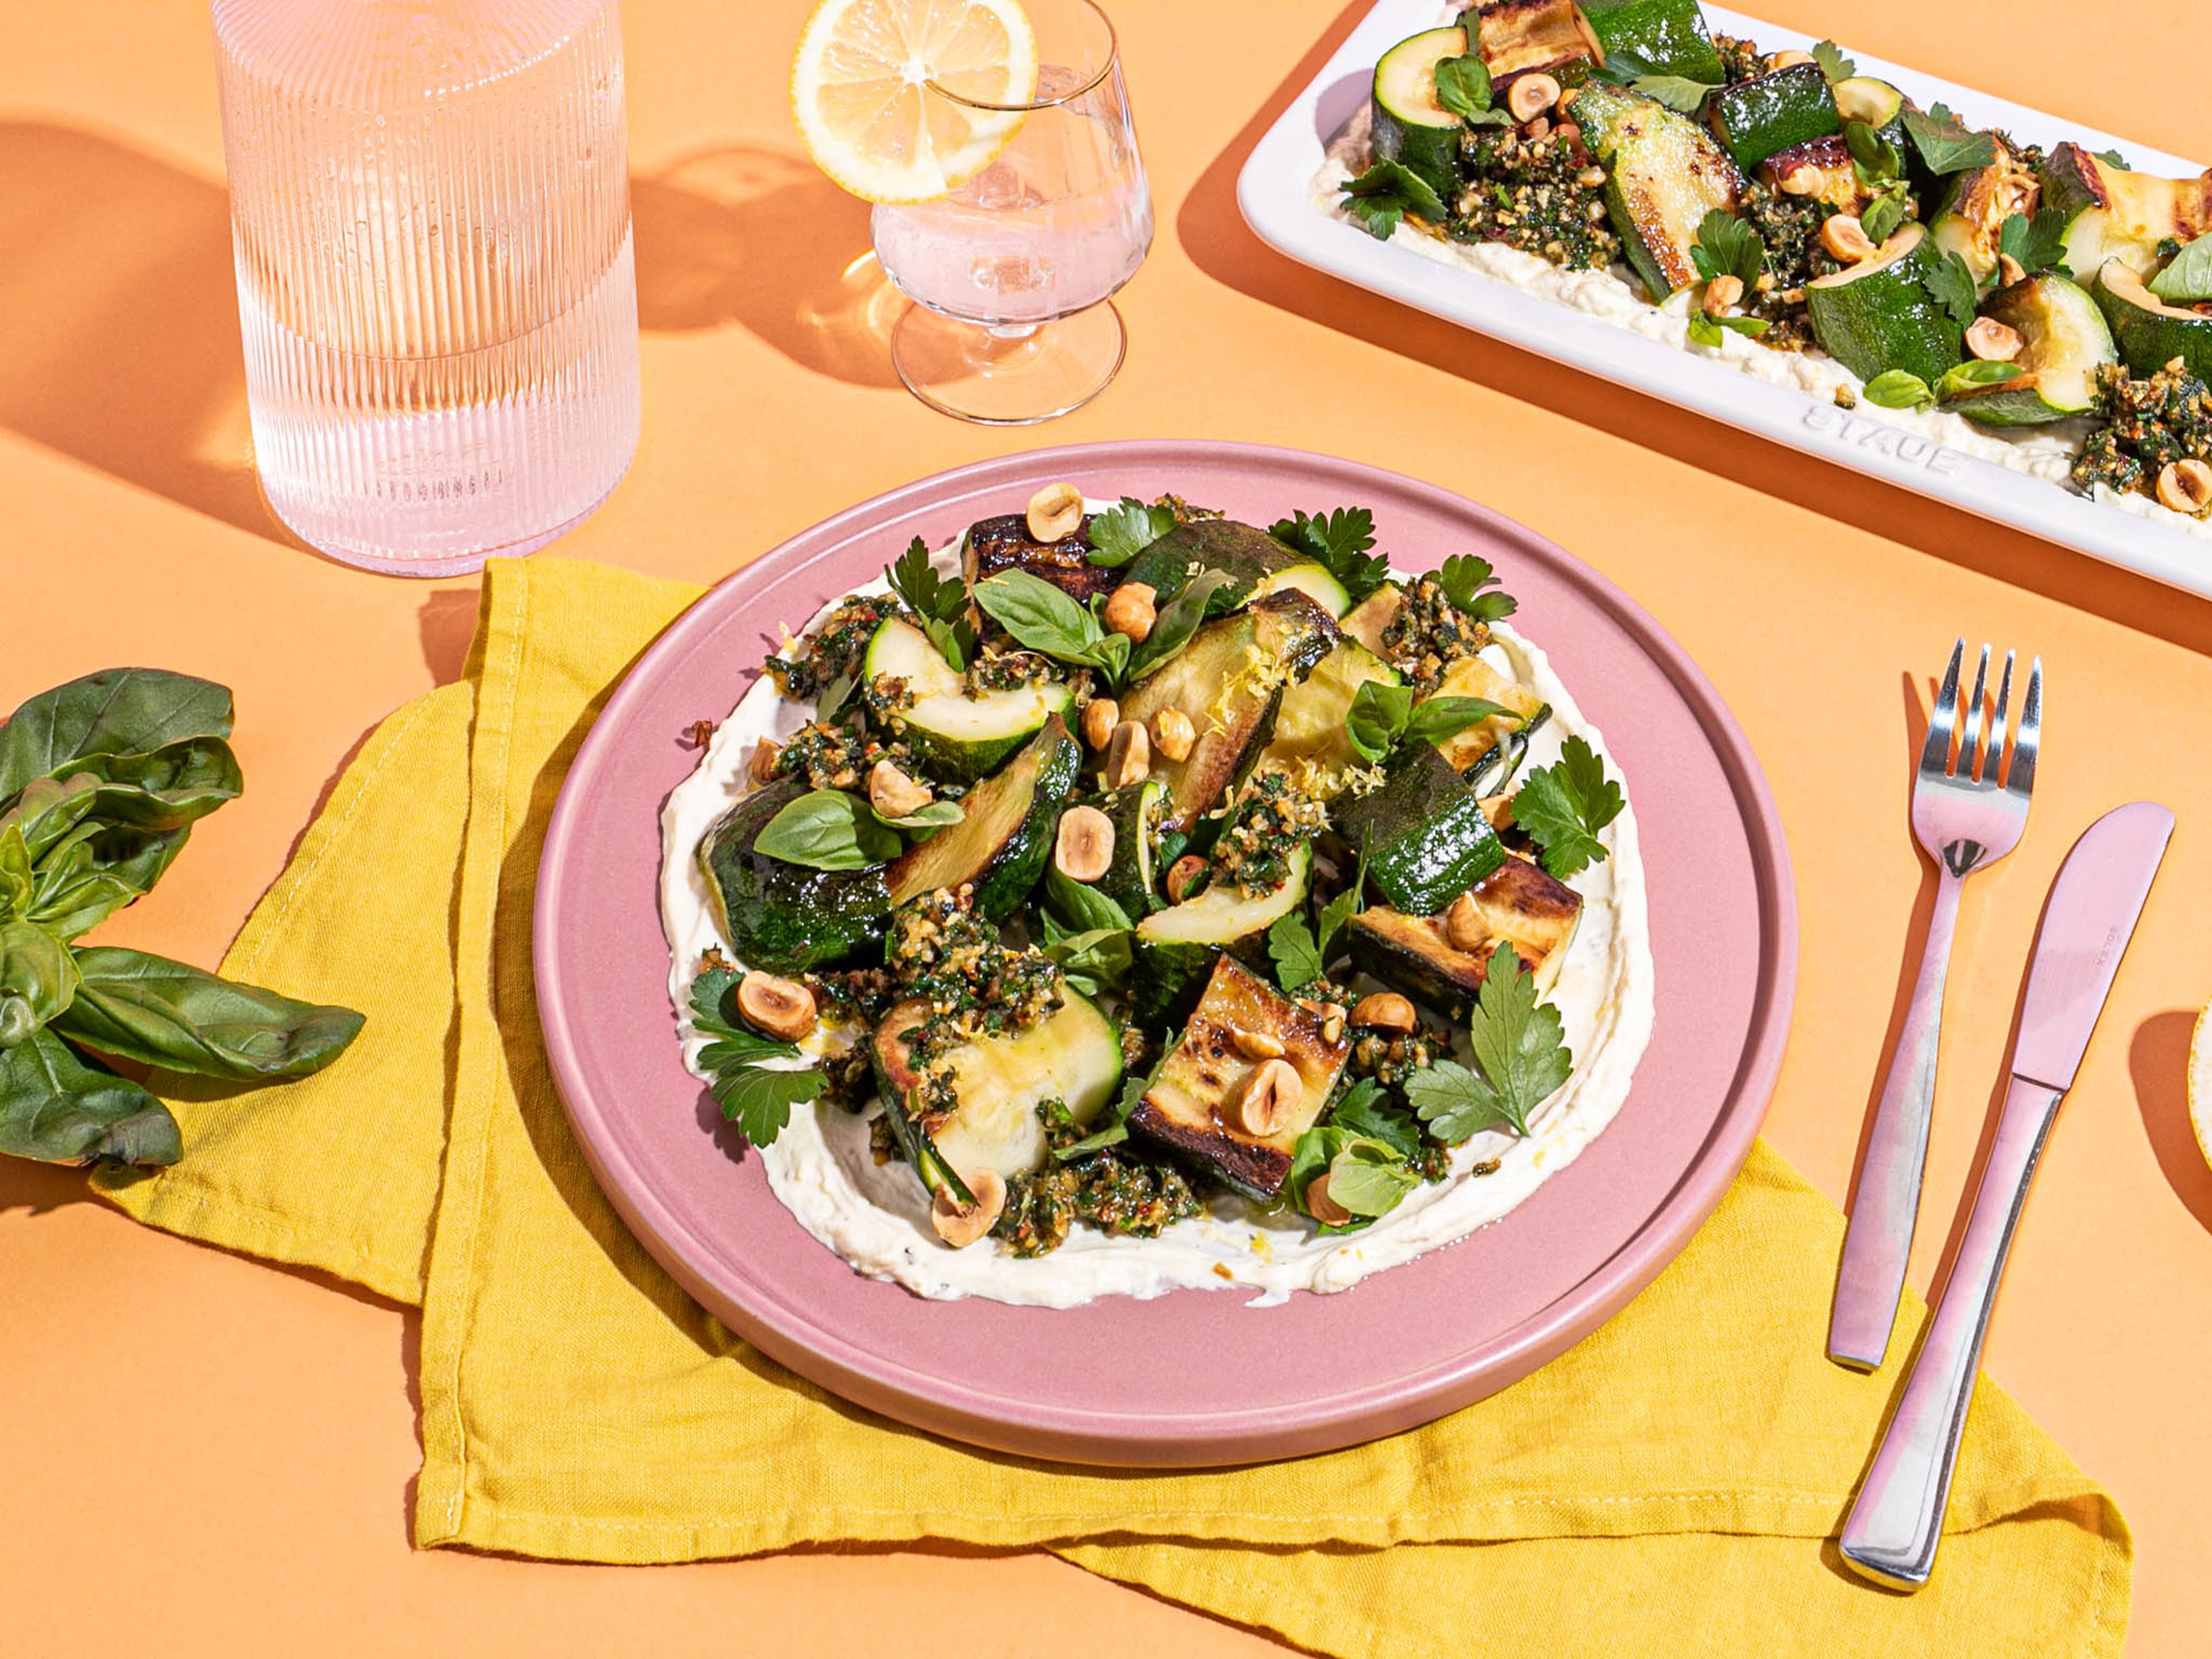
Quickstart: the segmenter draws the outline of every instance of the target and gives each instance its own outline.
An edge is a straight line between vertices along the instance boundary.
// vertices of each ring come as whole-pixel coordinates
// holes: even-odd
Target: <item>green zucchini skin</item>
[[[1699,280],[1692,254],[1698,227],[1711,210],[1735,211],[1742,180],[1728,154],[1699,124],[1641,94],[1594,82],[1579,90],[1571,108],[1587,142],[1608,168],[1606,205],[1630,263],[1657,301]]]
[[[1748,171],[1780,149],[1841,131],[1841,119],[1825,75],[1816,64],[1798,64],[1716,91],[1709,100],[1709,118],[1715,132],[1741,169]]]
[[[1190,580],[1191,567],[1221,570],[1247,586],[1304,560],[1302,556],[1264,530],[1230,519],[1192,520],[1167,532],[1135,556],[1123,572],[1125,581],[1146,584],[1154,590],[1156,606],[1166,605]]]
[[[2003,428],[2041,424],[2086,412],[2095,402],[2095,369],[2118,360],[2113,338],[2094,300],[2077,285],[2050,272],[2031,276],[1998,292],[1984,303],[1984,313],[2015,330],[2024,343],[2014,363],[2024,372],[2011,380],[1978,388],[1945,402],[1944,407],[1987,427]]]
[[[1043,873],[1052,853],[1059,817],[1079,773],[1080,750],[1058,714],[1052,715],[1035,738],[997,774],[975,787],[963,800],[963,821],[911,848],[884,872],[891,902],[904,902],[925,892],[972,884],[974,910],[990,922],[1004,922],[1019,908]],[[1002,833],[970,828],[987,821],[994,825],[1013,819]]]
[[[1393,46],[1379,59],[1373,76],[1371,142],[1376,156],[1399,161],[1430,185],[1449,204],[1458,190],[1462,121],[1435,102],[1434,66],[1441,60],[1466,54],[1467,32],[1456,25],[1427,30]]]
[[[1382,787],[1348,803],[1340,815],[1340,832],[1352,847],[1364,847],[1369,880],[1401,910],[1422,914],[1439,911],[1502,864],[1508,854],[1473,790],[1433,745],[1425,741],[1405,744],[1390,759]]]
[[[1583,0],[1582,13],[1607,54],[1626,48],[1651,64],[1656,73],[1678,76],[1706,84],[1719,83],[1725,76],[1697,0]]]
[[[1841,273],[1814,279],[1805,289],[1811,323],[1820,346],[1863,380],[1869,380],[1886,370],[1901,368],[1932,386],[1963,356],[1963,329],[1921,284],[1938,260],[1933,241],[1917,223],[1908,222],[1883,244],[1884,252]]]
[[[1162,905],[1158,885],[1158,851],[1161,822],[1169,797],[1165,782],[1149,779],[1113,792],[1099,805],[1114,827],[1113,855],[1107,872],[1097,882],[1097,889],[1117,903],[1134,922]]]
[[[812,870],[758,854],[754,845],[761,831],[782,808],[808,791],[805,781],[793,777],[750,794],[732,806],[702,838],[697,854],[724,935],[745,964],[782,975],[802,972],[854,956],[879,943],[891,905],[884,867],[836,872]]]
[[[2201,380],[2212,380],[2212,315],[2168,305],[2149,291],[2141,276],[2124,261],[2114,258],[2096,273],[2092,295],[2109,325],[2119,357],[2136,378],[2147,378],[2179,356],[2190,374]]]
[[[1312,878],[1311,850],[1302,847],[1291,855],[1288,879],[1274,891],[1250,899],[1229,890],[1209,889],[1178,905],[1165,907],[1139,921],[1135,931],[1132,994],[1138,1017],[1146,1024],[1179,1024],[1196,1001],[1218,958],[1226,953],[1263,972],[1267,971],[1267,931],[1284,915],[1297,911],[1308,902]]]

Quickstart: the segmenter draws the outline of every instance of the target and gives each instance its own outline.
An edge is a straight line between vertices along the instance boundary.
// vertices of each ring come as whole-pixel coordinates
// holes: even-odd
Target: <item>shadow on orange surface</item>
[[[1354,0],[1193,185],[1176,216],[1177,239],[1198,269],[1231,289],[1329,328],[1623,438],[1648,450],[1906,546],[2197,651],[2212,654],[2212,607],[2159,583],[1753,435],[1430,315],[1297,264],[1262,242],[1244,222],[1237,202],[1237,177],[1257,144],[1370,8],[1372,0]]]
[[[2197,1014],[2195,1010],[2178,1009],[2154,1014],[2136,1029],[2130,1047],[2130,1072],[2145,1132],[2162,1174],[2179,1200],[2200,1225],[2212,1231],[2212,1170],[2197,1142],[2191,1118],[2187,1091],[2190,1049]]]

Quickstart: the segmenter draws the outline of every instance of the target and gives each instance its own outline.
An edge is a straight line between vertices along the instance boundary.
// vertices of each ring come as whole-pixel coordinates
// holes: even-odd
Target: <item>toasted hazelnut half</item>
[[[748,776],[754,784],[765,784],[772,781],[776,775],[781,752],[780,747],[774,740],[763,738],[756,744],[748,765]]]
[[[1552,131],[1552,125],[1548,116],[1540,114],[1527,123],[1525,129],[1526,136],[1531,140],[1540,140],[1549,135]]]
[[[1231,1036],[1233,1045],[1243,1057],[1257,1060],[1278,1058],[1285,1054],[1285,1045],[1270,1033],[1238,1029],[1233,1031]]]
[[[1362,998],[1352,1011],[1351,1019],[1353,1025],[1369,1029],[1404,1033],[1414,1030],[1418,1024],[1417,1013],[1409,1000],[1396,993],[1375,993]]]
[[[1155,713],[1150,726],[1152,747],[1170,762],[1180,762],[1188,758],[1195,742],[1196,734],[1193,722],[1181,709],[1167,706]]]
[[[913,814],[931,803],[933,797],[927,786],[911,778],[889,759],[878,760],[870,771],[868,790],[870,802],[878,814],[888,818],[899,818]]]
[[[1150,772],[1151,744],[1144,726],[1135,721],[1124,720],[1116,726],[1110,739],[1107,755],[1106,780],[1109,787],[1120,788],[1142,781]]]
[[[2023,338],[2017,331],[1994,318],[1978,318],[1965,332],[1965,344],[1973,357],[1985,361],[2010,362],[2017,356],[2023,346]]]
[[[1998,262],[2001,285],[2008,287],[2025,280],[2026,272],[2019,260],[2009,253],[2000,253]]]
[[[1007,1195],[1004,1180],[995,1170],[985,1167],[963,1174],[962,1178],[975,1199],[973,1205],[961,1205],[949,1187],[938,1189],[931,1206],[931,1224],[945,1244],[958,1249],[985,1237],[1003,1211]]]
[[[789,1043],[799,1041],[811,1030],[817,1023],[817,1006],[813,994],[804,984],[752,969],[739,981],[737,995],[738,1006],[744,1019],[763,1034]]]
[[[1781,70],[1802,64],[1814,63],[1817,61],[1811,53],[1803,51],[1790,49],[1775,52],[1766,58],[1766,66],[1770,72]]]
[[[1462,893],[1449,908],[1445,916],[1445,930],[1448,941],[1455,950],[1473,952],[1488,941],[1491,933],[1471,893]]]
[[[1801,164],[1790,167],[1778,177],[1778,187],[1783,193],[1800,197],[1814,195],[1821,189],[1824,180],[1820,168],[1808,164]]]
[[[1847,264],[1856,264],[1871,256],[1876,250],[1876,245],[1868,237],[1858,217],[1855,215],[1838,213],[1822,222],[1820,234],[1823,245],[1832,255]]]
[[[1702,308],[1708,315],[1719,315],[1741,301],[1744,293],[1744,283],[1740,276],[1730,271],[1714,277],[1706,283],[1701,303]]]
[[[1554,136],[1570,145],[1581,144],[1583,134],[1580,126],[1570,120],[1561,119],[1553,129]]]
[[[2168,463],[2159,474],[2156,487],[2157,500],[2171,510],[2202,517],[2212,502],[2212,466],[2199,459],[2187,459]]]
[[[1576,176],[1577,184],[1586,188],[1598,188],[1605,185],[1607,176],[1603,167],[1593,164],[1580,170]]]
[[[1520,76],[1513,81],[1507,93],[1508,112],[1516,122],[1527,123],[1554,107],[1559,100],[1562,89],[1560,82],[1548,73],[1534,72]]]
[[[1032,496],[1025,512],[1025,525],[1032,538],[1040,543],[1053,544],[1073,533],[1082,521],[1085,501],[1080,489],[1070,483],[1060,483],[1045,486]]]
[[[1089,805],[1077,805],[1062,813],[1057,828],[1054,863],[1062,874],[1079,883],[1091,883],[1105,874],[1111,864],[1115,844],[1115,825],[1103,811]]]
[[[1085,742],[1094,750],[1105,751],[1120,721],[1119,706],[1114,698],[1097,696],[1086,705],[1081,720],[1081,729]]]
[[[1198,854],[1184,854],[1175,860],[1165,876],[1165,889],[1170,903],[1181,903],[1193,884],[1209,867],[1207,860]]]
[[[1329,1194],[1329,1175],[1325,1170],[1307,1184],[1304,1194],[1305,1206],[1316,1220],[1326,1225],[1341,1226],[1349,1224],[1353,1218],[1352,1213],[1335,1202]]]
[[[1133,642],[1140,642],[1148,636],[1157,619],[1154,604],[1156,592],[1149,584],[1126,581],[1115,588],[1104,605],[1100,617],[1106,629],[1124,635]]]
[[[1231,1104],[1233,1124],[1249,1135],[1262,1139],[1278,1133],[1291,1121],[1304,1097],[1304,1082],[1296,1066],[1285,1058],[1271,1058],[1261,1062],[1249,1073]]]

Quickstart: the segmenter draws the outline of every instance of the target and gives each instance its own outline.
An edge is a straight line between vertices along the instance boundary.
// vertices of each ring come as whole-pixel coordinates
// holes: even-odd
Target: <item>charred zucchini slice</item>
[[[1346,1042],[1324,1037],[1322,1018],[1285,998],[1232,958],[1218,959],[1179,1044],[1168,1056],[1129,1118],[1130,1128],[1208,1168],[1237,1189],[1262,1199],[1274,1197],[1287,1174],[1298,1138],[1319,1118],[1349,1053]],[[1235,1121],[1233,1102],[1256,1064],[1237,1044],[1239,1032],[1264,1034],[1282,1045],[1282,1056],[1296,1067],[1304,1087],[1300,1108],[1280,1131],[1265,1138],[1250,1135]]]
[[[2043,203],[2060,209],[2066,215],[2065,258],[2069,270],[2084,277],[2100,270],[2108,259],[2119,258],[2140,274],[2148,275],[2158,264],[2160,244],[2169,240],[2185,244],[2212,229],[2212,173],[2176,180],[2137,173],[2109,162],[2073,143],[2057,145],[2046,161],[2041,176]]]
[[[1121,579],[1118,570],[1091,563],[1087,516],[1067,536],[1050,544],[1040,543],[1029,533],[1025,514],[1017,514],[983,519],[969,528],[962,545],[963,574],[971,590],[978,581],[1006,570],[1019,569],[1054,584],[1082,603],[1110,591]]]
[[[1386,582],[1355,607],[1342,616],[1339,624],[1341,633],[1358,642],[1379,659],[1385,656],[1383,634],[1403,605],[1403,590],[1396,582]]]
[[[1824,71],[1815,64],[1806,61],[1718,89],[1709,98],[1708,118],[1712,129],[1741,168],[1749,170],[1781,149],[1841,132],[1841,117]]]
[[[1479,991],[1498,940],[1509,941],[1533,975],[1539,994],[1547,993],[1556,981],[1581,912],[1582,896],[1528,860],[1512,856],[1469,891],[1487,934],[1473,950],[1462,950],[1451,944],[1443,915],[1411,915],[1389,908],[1371,908],[1352,916],[1346,936],[1354,964],[1373,977],[1455,1020],[1465,1017]]]
[[[1505,861],[1507,854],[1474,792],[1445,757],[1431,744],[1412,741],[1401,746],[1390,758],[1382,787],[1340,806],[1337,824],[1346,841],[1364,851],[1369,878],[1395,907],[1413,913],[1437,912]]]
[[[1462,120],[1437,100],[1436,69],[1440,61],[1462,56],[1468,51],[1466,30],[1455,25],[1425,30],[1386,51],[1376,64],[1371,88],[1372,143],[1376,156],[1399,161],[1426,182],[1448,203],[1457,192]]]
[[[2112,337],[2095,301],[2079,286],[2051,273],[2029,276],[2000,291],[1984,304],[1984,313],[2018,331],[2024,344],[2014,362],[2023,372],[2014,378],[1974,387],[1945,400],[1944,408],[1987,426],[2004,428],[2042,423],[2086,412],[2095,401],[2095,370],[2118,360]]]
[[[1821,346],[1864,381],[1888,370],[1900,368],[1933,386],[1963,355],[1963,327],[1931,295],[1923,282],[1938,261],[1932,243],[1922,225],[1908,222],[1893,233],[1873,255],[1844,270],[1814,279],[1805,289],[1811,324]]]
[[[782,975],[799,972],[841,960],[881,937],[891,903],[884,866],[850,871],[820,871],[787,863],[757,852],[754,842],[769,821],[809,788],[805,779],[786,779],[741,799],[709,830],[696,849],[722,933],[743,963]]]
[[[1101,805],[1115,830],[1111,863],[1096,885],[1133,918],[1140,918],[1160,907],[1159,871],[1155,868],[1160,836],[1160,823],[1169,798],[1166,785],[1158,779],[1151,779],[1115,791]]]
[[[969,696],[962,678],[919,629],[895,617],[879,625],[866,653],[864,669],[870,680],[886,676],[903,681],[915,701],[894,716],[894,723],[933,771],[963,782],[984,776],[1035,736],[1050,717],[1067,715],[1073,695],[1066,684],[1053,683]]]
[[[1859,177],[1845,140],[1838,135],[1817,138],[1779,150],[1759,164],[1759,175],[1765,183],[1790,193],[1827,204],[1840,211],[1856,214],[1870,202],[1872,193]]]
[[[910,848],[884,871],[891,905],[902,904],[926,892],[973,884],[975,911],[990,921],[1003,922],[1014,913],[1042,874],[1050,856],[1058,818],[1078,775],[1080,752],[1058,713],[1048,715],[1042,731],[999,773],[978,784],[961,801],[963,819]]]
[[[1632,91],[1593,83],[1578,91],[1571,107],[1587,142],[1607,167],[1607,207],[1630,261],[1657,301],[1700,280],[1691,254],[1705,215],[1715,210],[1735,212],[1742,179],[1728,155],[1698,123]]]
[[[1121,704],[1121,718],[1149,725],[1162,708],[1175,708],[1188,717],[1199,737],[1183,761],[1158,761],[1152,772],[1170,790],[1163,830],[1187,834],[1255,764],[1269,740],[1281,694],[1316,665],[1334,643],[1337,630],[1329,617],[1302,592],[1286,591],[1259,599],[1247,609],[1201,625],[1183,651],[1133,690]]]
[[[1359,686],[1370,682],[1401,684],[1401,674],[1357,640],[1340,638],[1307,678],[1284,691],[1270,742],[1261,757],[1261,767],[1294,774],[1310,763],[1313,789],[1332,794],[1344,772],[1362,763],[1351,744],[1347,726],[1349,709]]]
[[[1723,81],[1723,70],[1697,0],[1582,0],[1582,10],[1588,24],[1606,53],[1626,48],[1650,64],[1654,74],[1680,76],[1709,86]]]
[[[1995,157],[1990,165],[1956,174],[1929,227],[1937,252],[1957,252],[1979,282],[1986,283],[1996,271],[2000,252],[1999,241],[2002,224],[2014,213],[2033,216],[2039,196],[2037,175],[2008,147],[2000,135],[1991,135]]]
[[[1341,617],[1352,608],[1348,592],[1328,567],[1317,562],[1308,561],[1289,565],[1261,579],[1254,589],[1255,597],[1289,590],[1301,591],[1334,617]]]
[[[2140,275],[2124,260],[2110,260],[2096,275],[2094,296],[2111,328],[2118,352],[2134,375],[2147,378],[2177,356],[2181,358],[2189,373],[2201,380],[2212,380],[2212,315],[2184,306],[2170,305],[2151,292]]]
[[[1288,879],[1273,891],[1249,898],[1231,884],[1214,885],[1180,903],[1153,911],[1136,923],[1133,998],[1139,1017],[1150,1023],[1176,1020],[1196,997],[1217,959],[1225,952],[1240,955],[1259,965],[1266,963],[1266,934],[1270,927],[1305,903],[1311,880],[1312,849],[1302,846],[1290,855]]]
[[[1159,605],[1173,598],[1199,569],[1218,569],[1250,588],[1269,575],[1304,562],[1297,553],[1263,529],[1229,519],[1200,519],[1180,524],[1151,543],[1125,568],[1124,580],[1150,586]]]
[[[1517,683],[1477,656],[1459,659],[1449,665],[1439,684],[1436,696],[1479,698],[1498,703],[1511,713],[1497,715],[1466,729],[1437,747],[1454,769],[1478,778],[1487,775],[1488,767],[1477,773],[1478,764],[1499,750],[1501,744],[1516,735],[1523,738],[1548,716],[1549,707],[1537,692]]]
[[[1498,89],[1521,74],[1544,71],[1569,86],[1585,80],[1591,67],[1603,62],[1603,50],[1575,0],[1482,0],[1470,11],[1474,23],[1474,43]]]
[[[942,1054],[926,1068],[915,1065],[911,1040],[931,1013],[927,1002],[912,1000],[892,1007],[877,1027],[872,1049],[878,1088],[895,1133],[927,1184],[935,1190],[930,1153],[965,1182],[975,1172],[986,1167],[1009,1179],[1042,1168],[1048,1152],[1036,1108],[1047,1099],[1060,1098],[1078,1124],[1087,1127],[1117,1089],[1124,1063],[1115,1026],[1089,1000],[1068,989],[1060,1006],[1024,1031],[967,1042]]]

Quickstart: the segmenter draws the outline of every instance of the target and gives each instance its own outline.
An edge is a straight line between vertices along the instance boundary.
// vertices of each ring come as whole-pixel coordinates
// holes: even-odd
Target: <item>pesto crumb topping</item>
[[[2180,368],[2165,367],[2145,379],[2131,379],[2124,368],[2111,364],[2096,369],[2097,415],[2103,423],[2088,437],[2071,471],[2074,484],[2086,491],[2099,483],[2121,492],[2150,493],[2163,466],[2175,460],[2212,459],[2212,396],[2203,382]]]
[[[1451,662],[1476,654],[1488,645],[1491,635],[1487,625],[1471,618],[1454,605],[1434,574],[1424,574],[1405,586],[1401,605],[1381,635],[1384,658],[1424,692],[1434,691]]]
[[[1211,881],[1234,884],[1247,898],[1277,891],[1290,877],[1290,855],[1326,828],[1328,818],[1325,804],[1295,789],[1287,775],[1270,770],[1249,781],[1211,856]]]
[[[1055,1158],[1036,1174],[1018,1177],[1010,1185],[1006,1205],[992,1231],[1015,1256],[1031,1257],[1049,1253],[1065,1242],[1073,1223],[1080,1220],[1113,1235],[1152,1238],[1176,1221],[1199,1214],[1203,1206],[1188,1176],[1175,1165],[1138,1158],[1126,1144],[1064,1161]],[[1062,1102],[1053,1098],[1036,1108],[1048,1147],[1056,1153],[1078,1143],[1085,1135]]]
[[[769,656],[763,665],[787,696],[799,701],[812,700],[839,675],[857,676],[868,644],[883,620],[900,613],[900,602],[887,594],[848,597],[832,610],[818,631],[802,641],[791,659]]]
[[[1604,203],[1602,169],[1593,171],[1593,158],[1578,138],[1554,131],[1533,139],[1521,127],[1474,128],[1462,140],[1470,182],[1461,194],[1449,230],[1456,240],[1502,242],[1572,270],[1603,267],[1621,256],[1621,242],[1611,227]]]
[[[885,951],[886,967],[901,995],[928,1002],[931,1015],[909,1040],[915,1062],[921,1070],[963,1042],[1025,1030],[1060,1006],[1064,999],[1061,969],[1041,951],[1004,945],[997,927],[975,915],[971,884],[922,894],[892,912]]]

